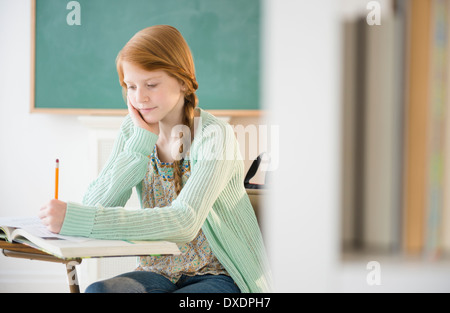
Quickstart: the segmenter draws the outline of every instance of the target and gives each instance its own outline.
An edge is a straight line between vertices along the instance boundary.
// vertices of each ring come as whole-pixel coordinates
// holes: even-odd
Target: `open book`
[[[0,217],[0,240],[5,240],[11,242],[15,242],[24,244],[58,257],[66,259],[77,258],[116,256],[134,256],[157,255],[176,255],[181,253],[176,243],[164,241],[135,241],[113,240],[103,240],[79,237],[64,236],[50,232],[40,221],[39,217]]]

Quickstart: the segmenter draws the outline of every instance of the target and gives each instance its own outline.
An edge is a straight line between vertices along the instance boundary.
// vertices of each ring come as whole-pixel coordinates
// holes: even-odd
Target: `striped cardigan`
[[[243,292],[270,292],[271,274],[269,268],[260,230],[252,207],[244,187],[244,167],[232,126],[200,109],[200,119],[190,149],[191,175],[180,193],[170,206],[151,209],[125,210],[123,207],[131,196],[132,188],[136,187],[137,193],[141,198],[142,184],[152,150],[159,136],[135,126],[129,116],[125,118],[109,159],[96,180],[91,183],[83,200],[83,205],[68,201],[65,219],[60,233],[64,235],[82,236],[103,239],[142,240],[163,240],[182,243],[193,240],[201,228],[206,236],[213,252]]]

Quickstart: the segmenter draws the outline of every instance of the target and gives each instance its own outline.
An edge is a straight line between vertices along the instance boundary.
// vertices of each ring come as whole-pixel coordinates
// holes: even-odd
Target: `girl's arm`
[[[158,136],[148,131],[134,125],[131,118],[128,114],[122,125],[111,154],[109,158],[97,179],[90,184],[83,198],[83,204],[89,206],[101,205],[107,207],[124,206],[131,195],[133,186],[134,188],[144,178],[149,160],[148,156],[150,155]]]
[[[177,198],[168,207],[139,210],[125,210],[121,208],[110,208],[105,205],[94,208],[69,202],[67,206],[67,210],[61,231],[62,235],[75,235],[106,239],[145,240],[167,240],[175,242],[188,242],[194,239],[203,224],[215,201],[230,181],[236,168],[237,150],[237,144],[232,128],[222,124],[219,129],[213,126],[214,130],[203,134],[200,143],[192,146],[191,157],[196,164],[192,166],[191,176]]]

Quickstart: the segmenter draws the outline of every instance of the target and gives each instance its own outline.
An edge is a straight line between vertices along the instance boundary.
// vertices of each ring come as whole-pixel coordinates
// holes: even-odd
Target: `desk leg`
[[[67,276],[69,285],[70,293],[80,293],[78,278],[75,265],[76,265],[80,264],[78,263],[69,262],[65,264],[66,266]]]

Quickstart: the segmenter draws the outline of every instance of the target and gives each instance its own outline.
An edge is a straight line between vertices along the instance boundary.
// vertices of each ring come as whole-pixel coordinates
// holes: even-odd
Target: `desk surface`
[[[25,258],[37,260],[47,261],[61,263],[68,263],[72,261],[77,261],[75,262],[81,263],[81,258],[69,259],[63,259],[32,247],[19,243],[11,243],[0,239],[0,250],[3,250],[3,253],[5,256],[9,256]]]
[[[32,253],[46,255],[51,255],[47,253],[34,248],[26,245],[24,244],[16,243],[12,243],[2,240],[0,240],[0,249],[28,253]]]

